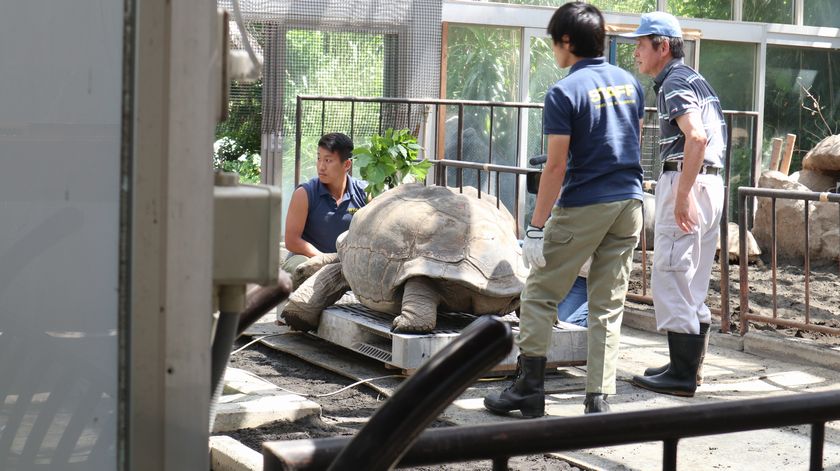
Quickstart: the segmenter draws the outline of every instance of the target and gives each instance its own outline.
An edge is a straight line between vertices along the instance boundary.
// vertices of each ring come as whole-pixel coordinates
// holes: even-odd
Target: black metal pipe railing
[[[481,316],[464,329],[461,334],[421,366],[369,420],[361,430],[338,449],[332,448],[337,453],[330,455],[329,461],[321,463],[329,466],[329,470],[387,470],[396,464],[427,425],[483,373],[503,359],[511,351],[513,340],[510,325],[493,316]],[[265,469],[303,469],[310,465],[309,457],[300,461],[301,454],[273,453],[269,451],[275,446],[268,442],[265,446]]]
[[[749,293],[748,264],[741,262],[740,267],[740,322],[739,331],[742,336],[749,331],[749,321],[753,321],[787,327],[791,327],[834,335],[840,335],[840,328],[811,324],[810,313],[810,229],[809,206],[811,201],[840,203],[840,194],[825,192],[810,192],[748,187],[738,188],[739,203],[739,239],[741,260],[746,260],[747,252],[747,234],[748,210],[752,205],[752,200],[757,197],[771,198],[771,251],[772,317],[749,313]],[[779,199],[804,201],[804,236],[805,322],[779,318],[777,312],[777,259],[776,202]],[[838,204],[838,224],[840,224],[840,204]]]
[[[275,307],[281,302],[288,298],[292,290],[292,282],[288,273],[280,271],[278,282],[275,286],[259,287],[248,291],[246,295],[245,308],[239,313],[238,322],[236,330],[236,337],[238,337],[249,327]]]
[[[826,422],[840,419],[840,392],[833,391],[770,398],[730,401],[642,411],[588,415],[576,417],[556,418],[431,429],[423,432],[415,443],[407,450],[398,463],[399,467],[422,466],[453,462],[502,459],[509,457],[656,441],[663,441],[663,470],[677,470],[677,441],[683,438],[732,433],[805,424],[812,424],[812,441],[809,470],[822,470],[823,456],[824,426]],[[323,439],[264,443],[265,471],[286,470],[324,470],[351,440],[345,436]],[[281,467],[283,462],[294,463],[294,467]]]

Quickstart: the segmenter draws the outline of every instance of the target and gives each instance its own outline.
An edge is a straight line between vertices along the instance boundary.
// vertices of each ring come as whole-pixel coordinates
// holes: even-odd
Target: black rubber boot
[[[519,410],[524,418],[542,417],[545,413],[544,378],[544,372],[546,364],[546,357],[531,357],[520,355],[517,362],[516,374],[512,384],[500,393],[496,391],[484,398],[484,407],[495,414],[506,414],[512,411]]]
[[[594,393],[586,393],[584,404],[585,407],[584,414],[610,412],[610,407],[607,401],[608,394]]]
[[[704,341],[704,335],[668,332],[670,362],[667,370],[660,374],[652,376],[634,376],[633,383],[643,388],[665,394],[690,397],[694,396],[697,387],[696,377],[703,351]]]
[[[703,363],[708,346],[709,340],[709,334],[710,324],[700,323],[700,334],[705,336],[704,346],[696,379],[696,383],[699,387],[703,382]],[[654,376],[665,372],[668,368],[669,364],[666,364],[659,367],[655,367],[647,368],[644,372],[644,376]]]

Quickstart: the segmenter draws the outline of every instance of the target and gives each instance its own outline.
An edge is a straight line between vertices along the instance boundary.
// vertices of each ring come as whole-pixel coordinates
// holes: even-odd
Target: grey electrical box
[[[279,268],[281,219],[281,190],[277,187],[265,185],[234,185],[232,186],[215,186],[214,191],[214,244],[213,279],[215,284],[239,284],[252,283],[267,285],[277,282]]]

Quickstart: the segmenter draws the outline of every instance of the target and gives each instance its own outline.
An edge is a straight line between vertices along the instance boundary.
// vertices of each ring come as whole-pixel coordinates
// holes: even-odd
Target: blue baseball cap
[[[665,36],[677,38],[682,38],[682,30],[677,20],[673,15],[663,12],[658,11],[656,12],[646,13],[642,15],[639,27],[635,32],[622,34],[623,37],[638,37],[652,35]]]

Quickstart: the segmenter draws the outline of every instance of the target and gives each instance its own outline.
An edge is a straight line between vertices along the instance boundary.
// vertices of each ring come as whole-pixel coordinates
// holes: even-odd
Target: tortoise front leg
[[[324,309],[339,300],[350,288],[341,270],[341,263],[335,263],[324,266],[294,291],[283,311],[282,316],[288,325],[297,330],[307,331],[317,329],[321,314]]]
[[[436,324],[437,309],[440,301],[440,295],[435,288],[434,283],[427,277],[414,277],[405,282],[402,300],[402,313],[394,319],[392,331],[400,333],[428,333],[432,331]]]
[[[305,280],[311,277],[312,275],[325,266],[331,264],[338,263],[339,261],[337,253],[323,253],[313,257],[297,266],[292,274],[293,285],[296,289],[303,284]]]

